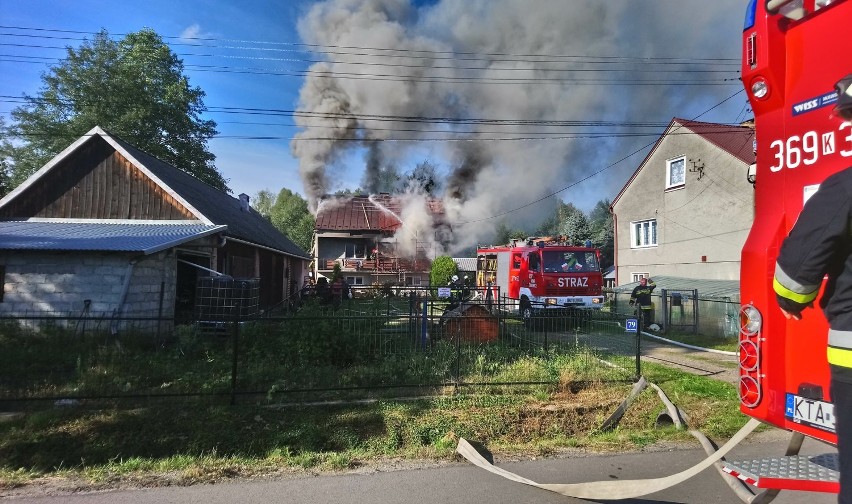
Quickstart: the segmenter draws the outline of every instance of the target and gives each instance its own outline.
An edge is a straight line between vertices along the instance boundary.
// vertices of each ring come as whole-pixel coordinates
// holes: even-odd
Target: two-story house
[[[674,118],[611,204],[615,230],[616,286],[636,282],[642,277],[667,276],[671,277],[714,280],[738,280],[740,272],[740,253],[753,221],[754,193],[750,172],[755,162],[753,126],[714,124]]]
[[[420,236],[414,235],[401,237],[398,232],[403,226],[403,197],[383,193],[375,195],[325,199],[319,203],[316,219],[314,241],[315,261],[313,271],[315,278],[331,276],[335,266],[339,265],[346,280],[352,287],[390,283],[412,286],[425,285],[429,280],[429,273],[434,252],[431,248],[443,223],[443,207],[439,199],[425,199],[423,211],[431,215],[434,226]]]

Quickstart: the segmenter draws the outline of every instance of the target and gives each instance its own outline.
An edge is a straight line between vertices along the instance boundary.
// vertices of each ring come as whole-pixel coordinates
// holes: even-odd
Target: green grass
[[[166,345],[152,345],[150,340],[125,336],[120,347],[99,336],[82,338],[60,331],[34,335],[0,327],[0,377],[5,384],[24,379],[19,389],[34,395],[63,396],[134,393],[140,397],[106,406],[103,401],[70,408],[31,410],[0,424],[0,489],[23,485],[41,477],[67,478],[95,488],[122,482],[186,484],[291,471],[337,471],[386,459],[451,459],[459,437],[480,442],[496,453],[545,456],[570,447],[604,451],[634,449],[662,440],[692,441],[687,433],[653,425],[662,405],[651,389],[640,396],[615,430],[603,433],[597,428],[632,388],[633,359],[606,354],[583,346],[562,327],[528,331],[518,320],[500,319],[501,340],[483,345],[436,338],[426,349],[408,332],[407,304],[396,298],[346,302],[338,309],[309,305],[296,317],[270,324],[245,324],[240,332],[238,385],[241,391],[261,391],[240,396],[237,406],[227,405],[234,349],[228,335],[201,335],[182,327]],[[649,380],[661,386],[690,418],[690,426],[717,438],[731,435],[746,421],[738,411],[736,392],[731,385],[645,363],[642,368]],[[604,313],[570,320],[572,325],[623,336],[623,329]],[[408,389],[366,389],[387,384],[416,386],[429,383],[435,397],[412,400],[392,400],[388,395],[405,396]],[[362,398],[381,397],[373,403],[333,404],[298,404],[298,400]],[[201,397],[166,400],[155,398],[160,393],[202,393]],[[321,393],[322,388],[346,390]]]
[[[133,409],[57,409],[27,413],[21,418],[0,424],[0,488],[18,486],[43,476],[82,479],[95,488],[119,481],[144,481],[166,476],[182,484],[275,473],[281,470],[335,471],[390,458],[451,459],[459,436],[479,442],[496,453],[547,455],[569,447],[603,451],[635,449],[662,440],[691,441],[691,437],[682,431],[655,428],[654,421],[662,405],[651,388],[642,393],[616,429],[602,434],[597,428],[631,389],[630,383],[574,382],[566,378],[574,371],[565,370],[561,385],[540,386],[526,394],[457,395],[408,401],[381,400],[370,404],[277,407],[262,404],[230,406],[203,404],[163,404]],[[737,410],[736,391],[728,384],[653,365],[646,365],[646,377],[664,389],[673,402],[690,416],[690,428],[696,428],[715,438],[731,436],[746,420]]]

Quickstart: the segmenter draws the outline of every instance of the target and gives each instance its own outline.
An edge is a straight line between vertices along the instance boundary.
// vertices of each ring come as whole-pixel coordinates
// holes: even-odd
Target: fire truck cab
[[[574,246],[561,238],[537,237],[524,240],[516,240],[507,245],[479,247],[477,253],[477,287],[482,290],[492,289],[492,294],[501,296],[502,305],[510,311],[520,314],[527,324],[536,316],[555,315],[576,309],[601,309],[604,301],[602,290],[603,280],[599,262],[600,251],[590,246]]]

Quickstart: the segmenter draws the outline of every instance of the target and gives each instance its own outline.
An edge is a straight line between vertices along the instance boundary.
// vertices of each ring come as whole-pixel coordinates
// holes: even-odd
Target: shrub
[[[448,256],[439,256],[433,261],[430,276],[430,281],[432,286],[446,286],[452,276],[458,273],[457,264]]]

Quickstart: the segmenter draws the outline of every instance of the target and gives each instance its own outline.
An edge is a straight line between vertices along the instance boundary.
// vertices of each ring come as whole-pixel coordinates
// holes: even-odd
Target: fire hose
[[[712,443],[699,431],[689,431],[693,436],[697,438],[708,455],[703,461],[681,472],[665,477],[635,480],[609,480],[567,484],[545,484],[536,482],[495,466],[480,454],[467,440],[460,437],[456,451],[471,463],[492,473],[513,481],[571,497],[598,500],[616,500],[640,497],[672,487],[693,477],[714,464],[720,470],[719,461],[762,423],[758,420],[750,419],[741,429],[720,448],[714,451]],[[768,490],[755,495],[744,488],[737,487],[738,480],[731,479],[729,485],[743,502],[754,504],[764,504],[770,502],[777,494],[778,490]],[[619,407],[616,413],[605,422],[605,426],[610,425],[619,418],[629,404],[647,384],[643,376],[635,386],[630,396]],[[651,384],[665,405],[675,424],[679,426],[679,411],[668,399],[660,388]],[[798,452],[801,441],[795,446],[795,438],[788,449],[788,456],[793,451]]]

